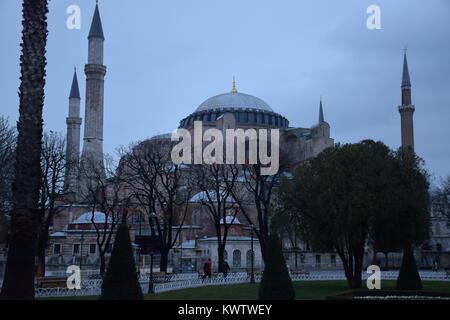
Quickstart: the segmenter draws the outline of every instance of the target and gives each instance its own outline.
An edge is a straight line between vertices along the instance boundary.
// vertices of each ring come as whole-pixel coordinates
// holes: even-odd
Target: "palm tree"
[[[34,272],[35,246],[39,228],[40,214],[38,209],[39,193],[42,174],[40,164],[43,120],[42,115],[44,96],[46,57],[47,26],[48,0],[23,0],[22,9],[23,18],[22,43],[22,53],[20,57],[21,67],[21,83],[19,89],[19,120],[17,124],[18,132],[15,168],[15,176],[12,187],[13,191],[13,207],[9,235],[9,249],[2,291],[0,295],[2,299],[34,299]]]

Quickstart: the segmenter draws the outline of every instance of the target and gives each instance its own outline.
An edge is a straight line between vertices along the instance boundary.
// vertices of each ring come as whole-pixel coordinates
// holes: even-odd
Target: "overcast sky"
[[[106,152],[112,152],[116,147],[175,129],[182,118],[189,114],[208,97],[229,91],[235,74],[239,91],[257,96],[265,101],[276,111],[289,119],[291,126],[309,127],[317,123],[319,96],[323,95],[325,119],[331,126],[331,133],[336,142],[356,142],[368,138],[382,141],[394,149],[400,145],[400,119],[397,107],[400,102],[400,92],[403,46],[407,44],[415,116],[415,150],[426,162],[427,169],[436,177],[450,175],[450,0],[344,0],[340,1],[256,0],[145,0],[123,1],[100,0],[100,10],[105,38],[105,63],[108,69],[105,80],[104,146]],[[44,117],[46,130],[65,132],[65,120],[68,110],[68,98],[74,64],[79,69],[78,77],[82,99],[82,117],[84,113],[85,76],[82,71],[87,60],[87,36],[95,4],[95,0],[52,0],[49,7],[48,65]],[[0,53],[0,113],[9,117],[12,123],[18,119],[19,62],[21,29],[21,0],[0,0],[0,31],[2,43]],[[81,7],[81,30],[70,30],[66,28],[67,7],[73,4]],[[373,3],[381,8],[381,30],[368,30],[366,8]]]

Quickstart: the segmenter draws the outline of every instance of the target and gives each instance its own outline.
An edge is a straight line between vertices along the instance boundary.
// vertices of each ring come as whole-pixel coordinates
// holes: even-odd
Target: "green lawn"
[[[145,300],[253,300],[257,298],[259,284],[244,283],[246,284],[241,284],[217,286],[212,286],[171,291],[152,295],[145,294]],[[296,293],[296,299],[301,300],[324,300],[328,295],[333,295],[348,289],[346,281],[336,280],[324,281],[297,281],[293,282]],[[450,294],[450,282],[428,281],[423,281],[424,290],[438,292],[446,293]],[[395,281],[386,280],[381,282],[381,289],[395,289]],[[81,297],[59,298],[60,299],[74,299],[81,300],[90,299],[98,299],[92,295],[91,297]]]

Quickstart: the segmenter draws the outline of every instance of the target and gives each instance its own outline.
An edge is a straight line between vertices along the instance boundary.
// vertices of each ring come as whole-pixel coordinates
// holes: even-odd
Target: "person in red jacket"
[[[212,263],[210,258],[206,261],[205,262],[203,268],[204,274],[203,279],[205,279],[207,277],[211,278],[212,270]]]

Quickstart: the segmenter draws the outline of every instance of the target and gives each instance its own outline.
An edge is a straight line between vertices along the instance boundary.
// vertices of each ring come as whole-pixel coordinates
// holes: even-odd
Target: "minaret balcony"
[[[411,105],[411,104],[409,105],[399,105],[398,108],[399,112],[406,110],[416,111],[415,110],[415,105]]]
[[[85,67],[85,74],[91,76],[100,75],[100,77],[103,77],[106,73],[106,66],[97,64],[86,64]]]
[[[66,118],[66,124],[73,125],[81,125],[82,121],[82,119],[78,117],[79,118],[75,118],[70,117]]]

